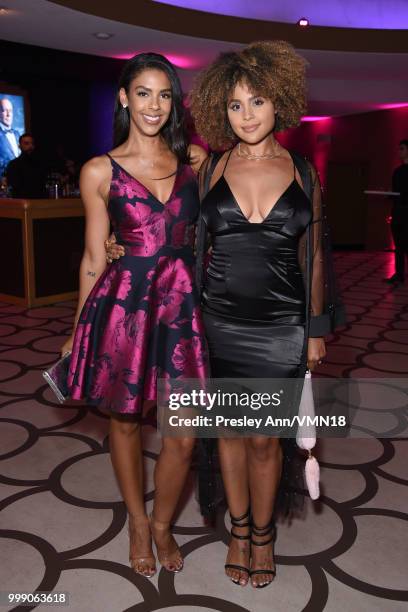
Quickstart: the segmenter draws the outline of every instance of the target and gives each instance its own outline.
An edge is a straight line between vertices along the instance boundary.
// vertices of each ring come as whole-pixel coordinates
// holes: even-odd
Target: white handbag
[[[306,417],[314,418],[315,414],[315,410],[312,385],[312,378],[310,370],[307,370],[305,376],[299,408],[299,424],[296,439],[297,445],[302,449],[308,451],[308,458],[305,465],[305,478],[310,497],[313,500],[318,499],[320,495],[319,483],[320,475],[320,468],[317,460],[312,454],[311,449],[316,445],[316,429],[315,425],[306,422]],[[304,417],[304,423],[302,420]]]

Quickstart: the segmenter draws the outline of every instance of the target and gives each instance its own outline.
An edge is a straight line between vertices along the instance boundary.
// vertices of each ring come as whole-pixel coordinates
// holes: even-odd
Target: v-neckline
[[[265,223],[274,210],[281,200],[291,187],[296,180],[294,177],[291,182],[278,198],[267,214],[261,222],[252,222],[248,219],[244,213],[227,180],[223,173],[221,177],[223,179],[233,199],[237,209],[242,216],[248,224],[261,225]]]
[[[178,179],[179,173],[179,165],[178,163],[173,184],[172,189],[168,198],[164,203],[149,189],[138,179],[134,176],[128,171],[112,157],[109,156],[112,161],[124,172],[132,179],[135,181],[164,208],[170,201],[175,191],[176,185]]]

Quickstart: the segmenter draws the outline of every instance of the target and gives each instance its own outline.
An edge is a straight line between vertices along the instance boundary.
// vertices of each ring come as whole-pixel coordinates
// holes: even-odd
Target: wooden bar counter
[[[0,300],[30,307],[48,304],[75,298],[77,294],[79,265],[83,249],[84,227],[84,212],[81,200],[77,198],[49,199],[8,199],[0,199]]]

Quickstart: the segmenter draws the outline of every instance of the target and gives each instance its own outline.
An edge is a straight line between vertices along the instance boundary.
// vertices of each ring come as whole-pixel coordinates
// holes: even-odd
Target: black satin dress
[[[312,209],[310,201],[295,178],[295,168],[292,182],[275,203],[271,205],[269,213],[261,224],[247,221],[224,176],[225,166],[222,176],[207,194],[202,203],[202,213],[211,239],[212,251],[203,288],[202,303],[206,333],[209,347],[212,377],[275,378],[297,377],[305,359],[305,287],[298,259],[299,241],[312,217]]]
[[[234,196],[224,175],[228,158],[221,177],[202,199],[201,215],[212,249],[202,285],[202,306],[205,329],[209,349],[211,376],[215,378],[298,378],[300,384],[292,385],[293,395],[287,400],[293,404],[290,412],[297,413],[307,358],[307,337],[305,333],[307,307],[304,278],[299,263],[299,242],[313,216],[312,203],[296,179],[294,164],[293,180],[275,203],[271,203],[268,214],[262,223],[252,223],[247,220]],[[298,455],[295,438],[282,437],[280,441],[283,452],[282,473],[275,508],[275,515],[292,516],[303,508],[304,460]],[[200,504],[203,515],[212,514],[224,496],[219,470],[215,440],[202,440],[204,450],[199,479]]]

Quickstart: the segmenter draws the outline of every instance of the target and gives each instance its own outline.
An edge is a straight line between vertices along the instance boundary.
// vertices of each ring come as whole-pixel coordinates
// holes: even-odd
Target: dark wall
[[[51,155],[56,143],[64,144],[68,156],[81,162],[96,154],[104,152],[111,147],[112,114],[116,83],[124,61],[1,41],[0,42],[0,82],[20,87],[27,92],[31,118],[31,129],[39,147],[47,156]]]
[[[290,130],[279,136],[280,142],[285,146],[301,152],[312,161],[318,170],[325,189],[329,219],[332,211],[333,225],[336,225],[335,232],[342,235],[341,243],[355,244],[359,242],[364,244],[367,249],[373,250],[391,248],[391,235],[387,218],[390,213],[390,200],[382,196],[367,196],[363,194],[364,189],[385,191],[391,188],[391,179],[394,168],[400,164],[398,153],[399,141],[408,137],[408,106],[403,107],[332,118],[320,121],[302,123],[300,128]],[[356,240],[356,232],[360,232],[360,240]],[[344,205],[340,202],[342,197],[347,201]]]

